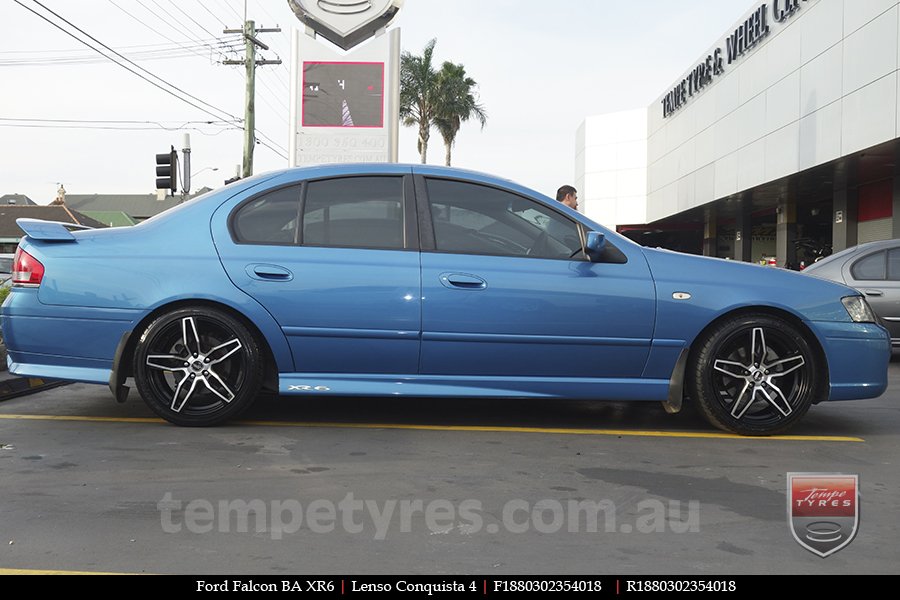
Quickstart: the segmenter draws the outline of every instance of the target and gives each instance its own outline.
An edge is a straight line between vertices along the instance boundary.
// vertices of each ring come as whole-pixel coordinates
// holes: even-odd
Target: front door
[[[655,292],[648,266],[639,252],[611,254],[614,262],[592,263],[581,253],[583,230],[574,220],[541,202],[483,184],[429,177],[418,189],[427,193],[427,203],[419,202],[420,208],[430,212],[430,220],[419,225],[433,229],[434,247],[422,251],[423,312],[421,374],[559,378],[640,378],[649,352],[654,324]]]

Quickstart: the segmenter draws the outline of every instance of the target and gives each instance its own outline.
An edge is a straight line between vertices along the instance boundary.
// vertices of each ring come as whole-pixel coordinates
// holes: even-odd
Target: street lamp
[[[201,169],[195,173],[192,173],[191,177],[193,178],[197,175],[204,173],[206,171],[217,171],[220,169],[217,167],[206,167],[202,169]]]

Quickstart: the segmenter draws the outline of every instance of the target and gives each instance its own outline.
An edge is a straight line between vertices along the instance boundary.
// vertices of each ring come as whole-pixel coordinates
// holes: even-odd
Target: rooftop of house
[[[23,233],[16,223],[17,218],[28,218],[84,225],[95,228],[104,228],[108,226],[103,223],[65,206],[8,205],[0,205],[0,238],[21,238]]]
[[[79,212],[110,227],[130,226],[134,225],[138,222],[123,211],[99,211],[85,210]]]
[[[22,194],[5,194],[0,196],[0,205],[29,205],[33,206],[37,204],[27,196]]]

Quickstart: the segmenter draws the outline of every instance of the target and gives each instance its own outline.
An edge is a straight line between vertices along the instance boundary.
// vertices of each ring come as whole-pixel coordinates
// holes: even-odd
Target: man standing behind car
[[[577,191],[572,185],[563,185],[558,190],[556,196],[556,200],[568,206],[574,210],[578,210]]]

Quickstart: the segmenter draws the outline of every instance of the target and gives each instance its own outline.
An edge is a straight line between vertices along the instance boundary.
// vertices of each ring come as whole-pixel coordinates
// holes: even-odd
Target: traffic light
[[[169,189],[174,196],[177,190],[177,151],[172,146],[170,153],[156,154],[156,189]]]

